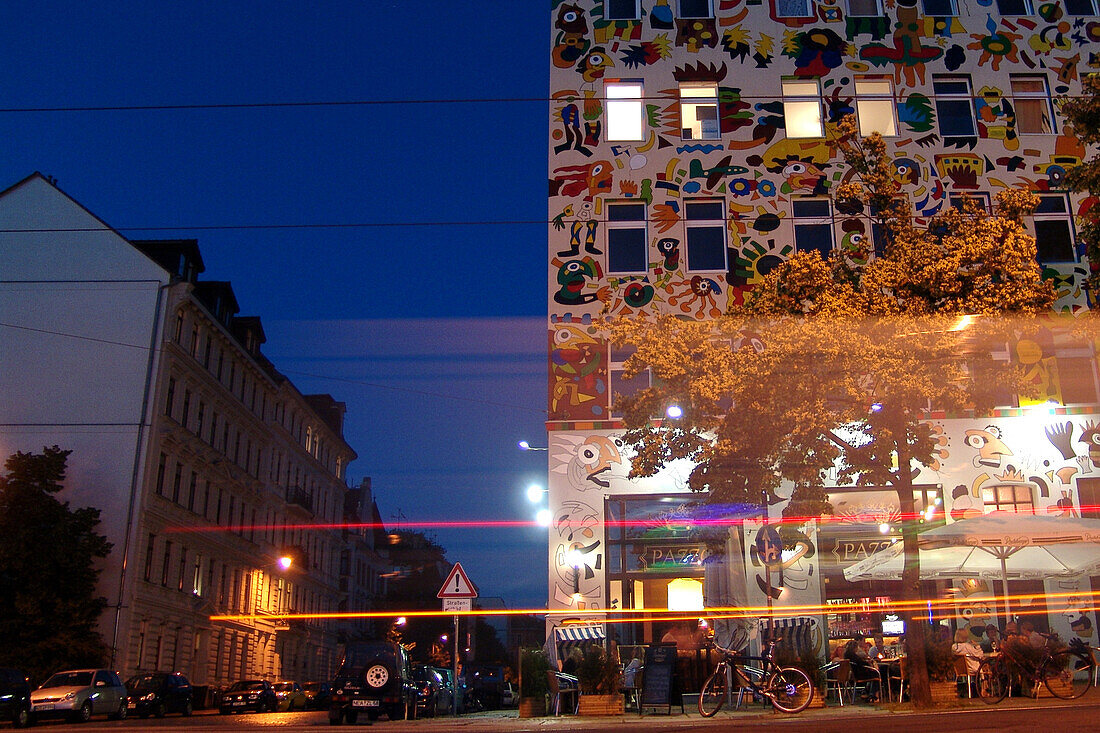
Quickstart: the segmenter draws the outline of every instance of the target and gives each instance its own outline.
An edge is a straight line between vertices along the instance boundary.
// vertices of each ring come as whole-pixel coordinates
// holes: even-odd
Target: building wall
[[[0,195],[0,228],[43,231],[0,234],[0,309],[7,323],[0,352],[0,384],[7,398],[0,405],[0,452],[37,451],[53,443],[72,450],[63,499],[103,510],[100,529],[113,544],[98,589],[111,602],[100,629],[113,651],[111,663],[124,674],[167,668],[187,673],[197,685],[221,686],[243,676],[323,680],[334,673],[343,624],[330,620],[279,618],[286,613],[316,614],[334,611],[350,591],[340,563],[347,541],[338,527],[344,518],[347,466],[357,456],[342,437],[342,405],[325,396],[306,396],[276,370],[240,328],[254,321],[213,313],[196,293],[194,276],[174,277],[38,175]],[[212,622],[211,615],[241,615],[241,619]],[[276,563],[285,554],[294,560],[286,571]]]
[[[826,143],[842,115],[856,111],[868,122],[876,100],[896,128],[886,141],[900,182],[921,221],[950,205],[953,195],[990,195],[1005,187],[1029,187],[1066,211],[1031,218],[1032,232],[1067,235],[1061,246],[1040,250],[1044,276],[1056,282],[1059,312],[1077,313],[1089,307],[1081,282],[1089,269],[1073,236],[1074,220],[1090,203],[1059,191],[1063,173],[1086,155],[1048,98],[1080,93],[1080,75],[1099,70],[1100,17],[1068,15],[1065,3],[1044,3],[1025,16],[1001,16],[997,4],[959,0],[951,17],[924,13],[924,0],[898,1],[875,17],[853,17],[850,2],[711,0],[704,18],[683,18],[678,0],[641,0],[637,20],[610,20],[607,13],[623,3],[582,0],[552,3],[548,156],[548,401],[551,460],[548,495],[556,522],[572,516],[599,526],[605,495],[682,491],[677,471],[640,483],[626,479],[630,460],[617,445],[613,395],[637,387],[618,379],[621,359],[594,323],[600,315],[647,318],[662,313],[707,320],[741,300],[759,278],[798,249],[820,244],[852,253],[875,237],[867,217],[841,215],[828,201],[830,192],[849,174]],[[941,465],[923,470],[919,480],[942,486],[947,510],[955,517],[984,507],[981,488],[991,482],[1028,482],[1037,512],[1077,512],[1081,482],[1094,469],[1089,451],[1097,399],[1092,366],[1071,393],[1056,386],[1060,350],[1042,344],[1034,376],[1049,388],[1046,396],[1070,408],[1009,410],[984,420],[932,419],[943,438]],[[603,606],[604,586],[594,578],[579,602],[570,595],[571,569],[563,565],[563,536],[552,523],[549,539],[549,608],[567,612]],[[640,83],[640,133],[613,140],[607,95]],[[713,126],[687,134],[681,94],[713,88],[717,110]],[[817,105],[822,135],[798,138],[793,132],[795,102]],[[982,440],[988,454],[996,441],[1012,452],[997,454],[997,466],[984,465],[971,447]],[[689,204],[719,203],[719,218],[689,219],[706,210]],[[607,466],[604,485],[588,481],[590,466]],[[889,89],[884,98],[873,99],[874,82]],[[972,130],[951,127],[969,114]],[[816,91],[796,99],[798,82]],[[1047,91],[1030,97],[1029,87]]]

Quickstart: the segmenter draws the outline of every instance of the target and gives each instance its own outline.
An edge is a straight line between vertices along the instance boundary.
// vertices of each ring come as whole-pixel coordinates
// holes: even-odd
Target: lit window
[[[1046,76],[1039,74],[1012,74],[1010,78],[1013,100],[1015,105],[1016,121],[1017,133],[1048,134],[1052,132],[1051,120],[1052,116],[1049,91]]]
[[[792,204],[792,213],[794,220],[795,244],[799,251],[818,250],[823,258],[830,254],[833,247],[833,233],[831,204],[828,199],[793,199]]]
[[[685,83],[680,85],[681,131],[683,140],[715,140],[720,138],[718,115],[717,85],[708,83]]]
[[[883,15],[880,5],[879,0],[848,0],[848,15],[851,17],[878,17]]]
[[[1100,14],[1096,8],[1095,0],[1065,0],[1063,4],[1068,15],[1073,16],[1088,16]]]
[[[1000,15],[1010,15],[1019,16],[1031,14],[1030,0],[997,0],[996,4]]]
[[[617,274],[628,273],[643,274],[647,272],[647,248],[646,206],[644,202],[608,202],[607,207],[607,246],[608,272]]]
[[[679,18],[709,18],[713,17],[710,0],[679,0]]]
[[[954,0],[922,0],[923,13],[927,16],[940,17],[955,16],[957,13]]]
[[[1037,259],[1042,263],[1075,261],[1074,250],[1074,237],[1072,219],[1067,199],[1063,194],[1039,194],[1040,201],[1034,213],[1033,220],[1037,251]]]
[[[810,8],[809,0],[773,0],[776,18],[806,18],[815,17]]]
[[[947,137],[976,135],[976,125],[974,117],[973,98],[971,90],[970,76],[933,75],[933,88],[936,98],[935,102],[937,121],[941,135]]]
[[[640,16],[638,0],[604,0],[604,17],[608,20],[637,20]]]
[[[724,201],[711,199],[695,200],[688,199],[685,203],[687,259],[688,271],[718,271],[723,272],[727,270],[726,255],[724,211]]]
[[[632,81],[628,82],[608,82],[605,87],[606,97],[607,141],[639,141],[643,139],[643,86],[641,81]]]
[[[857,114],[859,125],[859,134],[864,137],[876,132],[884,136],[897,136],[892,81],[888,78],[867,78],[855,80]]]
[[[819,86],[818,79],[787,79],[782,81],[782,85],[786,136],[790,138],[820,138],[824,136]]]
[[[1034,514],[1034,509],[1031,488],[1025,485],[996,485],[982,488],[982,497],[986,508],[996,510],[1027,514]]]

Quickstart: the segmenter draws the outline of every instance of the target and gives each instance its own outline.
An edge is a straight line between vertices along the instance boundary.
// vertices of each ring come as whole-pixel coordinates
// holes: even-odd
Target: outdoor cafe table
[[[881,658],[874,661],[878,669],[882,689],[886,691],[887,702],[893,702],[892,695],[892,689],[890,683],[890,669],[895,668],[900,669],[900,663],[904,657],[897,657],[893,658]],[[901,696],[901,689],[899,685],[899,703]]]

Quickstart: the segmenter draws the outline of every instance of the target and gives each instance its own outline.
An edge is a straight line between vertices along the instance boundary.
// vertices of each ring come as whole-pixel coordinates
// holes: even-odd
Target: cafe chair
[[[973,690],[973,679],[968,665],[969,658],[965,655],[955,655],[954,660],[954,670],[956,677],[956,684],[960,680],[965,679],[966,685],[966,697],[969,699],[974,697]]]
[[[570,704],[570,712],[575,715],[579,708],[579,689],[575,686],[563,686],[562,681],[572,681],[570,677],[556,673],[552,670],[546,670],[549,690],[551,697],[551,707],[555,716],[561,715],[563,701]]]
[[[846,660],[840,660],[824,667],[826,678],[826,699],[831,692],[835,692],[841,706],[845,704],[844,698],[847,693],[850,702],[854,704],[854,688],[850,662]]]
[[[907,697],[909,684],[908,675],[908,659],[904,657],[900,657],[896,666],[892,665],[887,676],[887,684],[891,689],[896,681],[897,687],[898,692],[897,701],[902,702]]]

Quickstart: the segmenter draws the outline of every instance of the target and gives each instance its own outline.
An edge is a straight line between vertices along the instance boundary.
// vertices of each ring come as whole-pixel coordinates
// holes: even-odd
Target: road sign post
[[[457,716],[457,697],[459,686],[458,668],[459,650],[459,613],[471,611],[472,607],[472,601],[479,595],[460,564],[456,562],[437,594],[442,601],[442,611],[447,612],[454,612],[454,656],[452,661],[453,665],[454,687],[452,698],[452,714]]]

